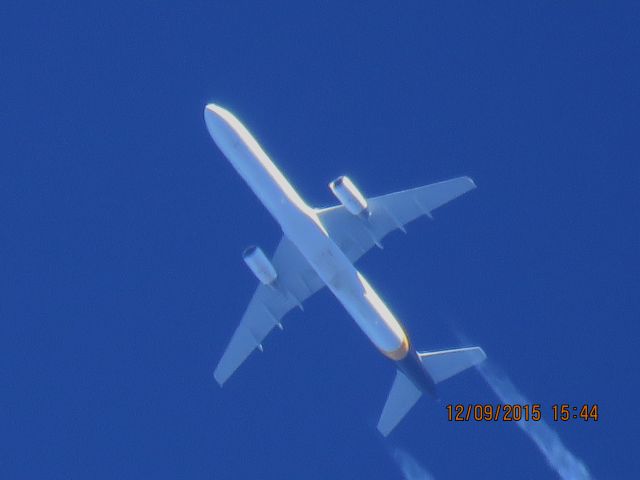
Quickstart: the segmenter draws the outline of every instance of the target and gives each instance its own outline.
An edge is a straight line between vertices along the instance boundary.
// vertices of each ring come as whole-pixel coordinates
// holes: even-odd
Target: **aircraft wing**
[[[324,284],[293,243],[283,236],[272,259],[272,263],[278,273],[278,279],[271,285],[259,284],[242,318],[214,372],[215,378],[221,386],[246,359],[255,348],[262,348],[262,341],[276,325],[281,326],[281,318],[293,308],[301,305],[302,301],[309,297],[322,288]]]
[[[443,205],[476,187],[472,179],[465,176],[407,190],[367,199],[370,214],[367,218],[350,214],[342,205],[316,210],[320,220],[331,237],[353,263],[375,245],[381,246],[381,239],[396,228],[404,231],[404,226],[413,220],[423,215],[431,216],[431,211]]]

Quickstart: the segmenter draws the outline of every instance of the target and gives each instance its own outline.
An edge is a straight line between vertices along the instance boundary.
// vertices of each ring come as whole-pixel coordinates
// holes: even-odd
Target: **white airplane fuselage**
[[[280,225],[284,234],[293,243],[370,340],[385,356],[400,363],[401,368],[425,391],[434,394],[433,384],[416,361],[417,357],[401,324],[364,277],[331,238],[323,226],[314,209],[307,205],[239,120],[223,108],[210,104],[205,108],[205,118],[208,129],[215,142],[233,166]]]

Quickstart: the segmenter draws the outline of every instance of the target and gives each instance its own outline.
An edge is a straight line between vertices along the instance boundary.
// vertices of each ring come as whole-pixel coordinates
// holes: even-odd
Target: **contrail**
[[[399,448],[395,448],[393,455],[393,457],[403,474],[403,478],[406,480],[434,480],[435,477],[429,472],[410,454]]]
[[[574,480],[593,479],[585,464],[568,450],[554,430],[543,420],[537,422],[520,420],[517,424],[536,445],[552,468],[557,472],[560,478]],[[483,378],[504,404],[529,404],[528,400],[519,391],[506,375],[502,374],[489,362],[485,361],[477,367]]]

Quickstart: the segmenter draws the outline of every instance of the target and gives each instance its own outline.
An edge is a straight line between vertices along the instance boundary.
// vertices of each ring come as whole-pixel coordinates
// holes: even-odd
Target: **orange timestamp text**
[[[530,421],[537,422],[542,420],[543,414],[541,404],[536,403],[532,404],[446,404],[447,420],[453,422],[463,422],[476,421],[495,422],[499,421],[508,422]],[[599,411],[597,404],[572,405],[568,404],[554,404],[551,408],[551,417],[553,421],[560,421],[564,422],[576,419],[598,421]]]

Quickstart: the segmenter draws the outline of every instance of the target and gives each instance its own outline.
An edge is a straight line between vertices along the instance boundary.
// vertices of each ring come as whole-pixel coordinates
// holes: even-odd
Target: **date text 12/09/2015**
[[[483,421],[489,422],[502,421],[506,422],[529,421],[537,422],[543,420],[543,411],[540,404],[446,404],[447,420],[454,422]],[[598,404],[585,404],[580,405],[562,404],[554,404],[550,407],[551,420],[564,422],[572,420],[598,421],[599,415],[599,409]]]

